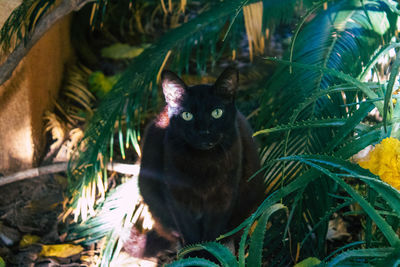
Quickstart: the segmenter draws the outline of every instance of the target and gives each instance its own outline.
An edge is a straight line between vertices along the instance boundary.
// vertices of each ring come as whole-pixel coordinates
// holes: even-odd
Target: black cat
[[[179,241],[183,245],[205,241],[211,241],[240,224],[262,202],[264,186],[259,176],[248,182],[246,181],[260,168],[258,154],[252,136],[252,131],[244,117],[235,107],[235,95],[238,85],[238,71],[230,67],[223,72],[214,85],[205,85],[187,86],[174,72],[166,71],[162,72],[162,87],[167,105],[154,121],[146,129],[142,151],[141,168],[139,176],[139,186],[141,194],[156,222],[156,233],[165,240],[172,242]]]

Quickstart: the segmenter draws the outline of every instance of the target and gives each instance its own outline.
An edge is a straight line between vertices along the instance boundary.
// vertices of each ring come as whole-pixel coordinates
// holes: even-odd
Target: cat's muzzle
[[[217,143],[211,142],[202,142],[204,143],[200,143],[197,147],[198,149],[203,150],[208,150],[213,148]]]

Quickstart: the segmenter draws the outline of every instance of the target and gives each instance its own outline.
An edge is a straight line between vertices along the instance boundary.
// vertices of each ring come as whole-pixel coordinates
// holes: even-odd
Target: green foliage
[[[205,250],[214,255],[223,266],[260,266],[265,258],[270,266],[287,266],[299,262],[297,266],[314,266],[320,262],[329,266],[353,264],[397,264],[399,239],[396,233],[399,226],[400,192],[350,161],[352,156],[369,145],[374,145],[387,136],[399,137],[400,104],[393,105],[394,93],[398,88],[399,56],[387,65],[392,66],[384,79],[378,75],[381,60],[400,47],[396,34],[399,11],[395,1],[361,0],[304,1],[290,0],[279,1],[263,0],[263,30],[273,29],[283,24],[296,24],[288,51],[279,59],[267,57],[264,61],[275,66],[276,70],[271,77],[251,86],[261,95],[257,101],[260,109],[254,119],[256,133],[261,145],[262,168],[268,193],[264,201],[253,215],[236,228],[220,237],[220,240],[243,230],[237,257],[220,243],[210,242],[186,247],[179,253],[180,259],[168,266],[217,266],[206,259],[182,258],[193,251]],[[126,155],[125,150],[131,144],[140,155],[138,145],[140,131],[148,116],[159,108],[158,75],[165,64],[180,73],[192,70],[202,73],[215,68],[227,52],[240,51],[244,33],[242,7],[256,1],[234,0],[230,1],[208,1],[202,10],[155,40],[149,47],[118,46],[118,53],[105,49],[103,55],[114,59],[132,58],[131,63],[122,74],[111,78],[95,72],[91,76],[89,82],[102,101],[91,120],[83,141],[85,148],[70,164],[70,194],[77,218],[93,208],[94,201],[81,201],[83,194],[100,180],[106,185],[107,175],[104,166],[113,159],[114,142],[118,142],[123,159]],[[129,227],[129,220],[134,212],[133,204],[128,210],[118,206],[119,201],[137,203],[137,199],[118,197],[121,187],[108,195],[106,202],[97,206],[99,214],[73,229],[77,237],[88,236],[87,243],[106,237],[109,244],[103,252],[104,266],[120,248],[117,229]],[[345,245],[331,252],[326,249],[326,235],[330,216],[355,203],[361,207],[360,213],[365,225],[362,231],[366,239]],[[23,40],[52,1],[25,1],[7,21],[0,34],[4,47],[9,48],[14,35]],[[107,13],[107,0],[95,2],[93,25],[100,26]],[[285,225],[274,224],[270,218],[285,210]],[[369,113],[376,108],[383,117],[383,122],[370,122]],[[115,224],[107,223],[105,214],[114,214]],[[298,9],[299,3],[303,4],[303,10]],[[269,221],[273,226],[265,227]]]
[[[349,162],[350,158],[368,145],[376,143],[388,136],[397,124],[395,117],[400,115],[398,106],[389,107],[395,79],[398,70],[394,67],[389,83],[365,80],[368,75],[375,72],[378,61],[399,45],[393,37],[396,29],[397,10],[393,2],[371,1],[318,1],[314,3],[305,1],[305,7],[310,9],[299,22],[289,51],[282,60],[266,58],[277,66],[275,73],[261,88],[263,93],[259,101],[260,109],[256,119],[256,127],[262,146],[263,171],[269,192],[267,198],[254,214],[235,229],[219,238],[221,239],[243,230],[237,259],[221,244],[213,242],[191,246],[182,250],[181,257],[195,250],[204,249],[215,256],[224,266],[259,266],[264,258],[269,259],[269,264],[276,266],[293,264],[297,248],[300,258],[324,258],[327,253],[325,247],[328,222],[333,213],[354,203],[358,203],[362,208],[362,213],[378,227],[374,231],[372,226],[364,229],[366,238],[374,241],[374,246],[383,248],[369,248],[346,254],[347,245],[337,251],[335,257],[329,264],[355,258],[364,259],[366,263],[373,259],[370,254],[381,258],[388,255],[378,251],[389,251],[399,243],[392,214],[398,213],[399,193],[366,171]],[[135,58],[100,106],[86,135],[89,146],[75,163],[78,169],[84,167],[79,175],[72,176],[75,186],[71,192],[78,190],[90,182],[94,174],[101,170],[98,154],[111,156],[107,153],[109,140],[113,140],[114,123],[118,121],[119,143],[123,144],[129,135],[122,132],[125,127],[137,136],[144,114],[157,106],[156,76],[167,55],[170,67],[180,72],[189,70],[189,62],[194,57],[196,70],[203,73],[209,66],[213,67],[226,49],[237,49],[240,32],[241,9],[248,1],[210,3],[211,8],[166,34]],[[264,1],[264,28],[273,27],[282,22],[292,22],[296,19],[293,12],[296,1]],[[288,209],[286,225],[265,227],[274,211]],[[383,123],[369,124],[365,123],[368,114],[375,107],[384,115],[387,109],[390,113]],[[170,266],[213,265],[206,260],[187,258],[175,262]],[[351,178],[369,189],[367,197],[346,182]],[[346,193],[346,201],[340,202],[335,198],[341,192]],[[219,52],[216,48],[221,41],[221,35],[225,40]],[[250,230],[256,219],[258,223],[251,236]],[[325,2],[329,4],[326,10],[322,8]],[[351,246],[357,246],[365,243],[355,243]],[[383,128],[386,122],[388,132]]]
[[[185,255],[190,253],[194,251],[205,250],[215,256],[222,266],[228,266],[237,267],[238,265],[236,258],[228,248],[219,243],[215,242],[206,242],[208,243],[204,243],[195,245],[191,245],[186,247],[179,251],[178,258],[182,259]],[[185,260],[180,260],[181,262]]]
[[[393,64],[388,84],[386,90],[384,102],[383,119],[384,125],[386,131],[387,116],[389,111],[390,113],[393,108],[392,101],[393,87],[400,68],[400,53],[397,53],[396,58],[396,59]]]
[[[218,37],[224,30],[224,26],[239,14],[240,10],[247,1],[239,1],[213,3],[211,8],[179,27],[170,31],[135,58],[107,96],[101,103],[93,117],[87,130],[83,141],[86,145],[86,150],[81,153],[79,157],[71,162],[71,192],[83,192],[85,187],[93,181],[102,170],[101,166],[112,159],[114,124],[118,130],[120,150],[124,151],[124,144],[132,143],[133,147],[138,148],[136,139],[129,136],[140,137],[139,131],[143,118],[143,114],[157,106],[157,75],[166,56],[173,51],[175,56],[171,61],[173,67],[178,58],[180,63],[183,54],[193,52],[199,60],[197,62],[197,69],[202,70],[204,66],[200,60],[204,60],[205,65],[209,57],[208,52],[216,49],[203,48],[199,43],[209,45],[215,48]],[[81,206],[75,211],[79,214],[91,206]],[[78,195],[74,198],[73,207],[78,208],[79,199]],[[273,3],[266,2],[265,9]],[[185,61],[179,66],[184,66],[189,63]],[[271,20],[280,19],[272,16]],[[212,53],[210,58],[215,59]],[[231,36],[230,31],[227,36]],[[104,157],[99,157],[100,153]]]
[[[2,27],[0,31],[0,39],[3,50],[7,52],[17,46],[21,42],[26,42],[28,38],[34,29],[41,17],[48,12],[51,7],[55,4],[55,0],[42,0],[38,1],[34,0],[26,0],[21,3],[11,14],[5,22]]]
[[[305,259],[302,261],[296,264],[295,267],[310,267],[317,266],[319,265],[321,261],[319,259],[312,257],[308,257],[310,258]]]
[[[261,100],[261,108],[258,118],[258,126],[265,135],[261,136],[264,148],[262,154],[268,189],[279,192],[305,176],[312,180],[299,189],[299,193],[283,200],[286,205],[299,211],[292,211],[287,229],[291,229],[292,244],[301,243],[302,256],[323,256],[327,225],[319,223],[336,204],[329,195],[338,192],[338,185],[343,186],[354,200],[363,201],[354,192],[338,179],[329,180],[325,177],[337,177],[328,172],[317,173],[309,171],[309,167],[317,168],[313,164],[309,165],[304,161],[276,161],[280,158],[287,159],[291,155],[324,153],[346,160],[365,147],[378,141],[387,135],[378,127],[374,128],[363,123],[369,112],[376,106],[382,114],[384,109],[382,86],[376,83],[368,83],[357,78],[369,72],[361,67],[368,66],[370,73],[373,65],[369,63],[385,43],[390,43],[396,25],[397,15],[392,12],[392,7],[380,1],[334,1],[329,3],[326,11],[317,6],[305,17],[316,16],[311,20],[304,19],[296,29],[291,51],[288,55],[290,61],[266,58],[278,63],[278,68],[265,87],[264,94]],[[392,229],[380,217],[375,217],[381,224],[392,244],[397,242]],[[312,240],[308,238],[302,243],[310,225],[316,238]],[[294,245],[290,250],[283,249],[281,254],[296,250]],[[375,208],[365,204],[372,215]],[[277,131],[285,130],[284,136],[273,133]],[[361,103],[363,98],[367,98],[365,103]],[[397,44],[385,44],[393,47]],[[344,123],[337,127],[339,122]],[[379,25],[373,24],[379,21]]]
[[[216,242],[210,242],[187,246],[180,251],[178,255],[179,260],[167,266],[190,266],[187,259],[181,259],[186,255],[194,251],[205,250],[214,256],[219,261],[220,265],[225,267],[248,266],[261,266],[262,260],[262,253],[266,230],[266,226],[269,219],[274,213],[280,210],[288,210],[283,204],[275,204],[270,206],[262,206],[247,221],[228,233],[218,238],[219,240],[224,239],[237,232],[245,226],[239,246],[238,258],[236,258],[228,248]],[[245,248],[248,244],[249,248],[249,255],[246,259],[245,252]],[[250,234],[250,228],[256,222],[255,230]],[[251,242],[246,242],[249,236]]]
[[[375,262],[380,259],[387,257],[393,252],[394,248],[372,248],[370,249],[366,249],[352,250],[346,251],[337,256],[329,262],[328,261],[327,266],[342,266],[347,265],[347,266],[355,264],[366,264],[370,262]],[[394,265],[385,265],[388,266],[396,266]]]
[[[377,210],[354,189],[344,181],[336,174],[332,172],[328,169],[320,165],[322,164],[333,165],[334,167],[344,169],[342,170],[349,171],[356,178],[360,178],[365,181],[367,179],[362,179],[362,176],[354,171],[358,167],[354,166],[349,170],[344,168],[344,166],[348,165],[347,162],[342,162],[333,158],[321,156],[314,156],[300,155],[298,156],[290,156],[281,159],[284,160],[297,160],[310,166],[323,173],[332,179],[346,191],[363,209],[371,218],[375,222],[382,232],[387,239],[391,246],[395,246],[399,244],[400,241],[393,229],[384,219],[383,217],[378,214]],[[378,193],[386,193],[390,192],[391,187],[387,186],[383,191],[379,190]],[[397,191],[397,202],[400,195]],[[331,164],[339,161],[341,164]],[[370,182],[373,178],[368,177]]]
[[[127,44],[117,43],[116,44],[106,47],[101,50],[101,53],[102,57],[116,59],[130,59],[134,58],[138,56],[142,53],[145,48],[149,47],[149,45],[148,44],[144,44],[140,46],[131,46]]]
[[[106,242],[106,245],[103,251],[100,266],[109,266],[112,261],[114,256],[118,254],[123,245],[122,240],[119,239],[121,233],[129,233],[133,225],[132,218],[134,217],[139,218],[143,208],[140,202],[139,192],[132,191],[137,187],[137,176],[120,185],[108,193],[104,202],[98,207],[96,216],[91,217],[85,224],[74,224],[69,229],[70,234],[67,239],[71,240],[84,239],[83,244],[88,245],[105,238]]]
[[[380,267],[389,266],[399,266],[400,262],[400,249],[399,247],[395,247],[397,248],[391,249],[387,249],[387,251],[391,251],[392,250],[392,252],[381,260],[377,262],[377,264],[376,265]]]
[[[237,7],[231,2],[231,8],[227,9],[222,4],[202,14],[180,27],[171,31],[171,32],[147,49],[136,58],[122,75],[111,91],[100,105],[90,124],[86,132],[84,141],[87,145],[87,149],[81,153],[81,155],[73,164],[74,173],[71,173],[71,192],[82,192],[84,187],[91,183],[101,170],[102,163],[98,156],[100,152],[103,156],[106,163],[112,156],[108,151],[108,146],[109,140],[113,139],[114,127],[115,122],[118,122],[118,126],[121,148],[123,148],[124,141],[122,134],[122,116],[125,119],[127,132],[125,139],[129,136],[128,131],[133,132],[137,137],[142,118],[140,115],[147,111],[148,105],[154,107],[157,99],[156,80],[157,74],[165,57],[169,51],[189,41],[192,41],[193,35],[200,33],[213,24],[224,22],[227,18],[235,9],[241,5],[241,1],[237,1]],[[74,202],[73,206],[77,208],[79,198],[74,198]],[[113,150],[112,143],[109,151]],[[89,207],[82,207],[80,208],[86,209]],[[207,32],[211,34],[214,32]]]
[[[275,212],[281,209],[288,209],[284,205],[280,204],[275,204],[265,210],[258,220],[255,228],[250,238],[249,251],[249,255],[247,259],[247,266],[261,266],[262,262],[262,254],[266,230],[268,221],[271,215]],[[245,250],[240,248],[239,247],[239,259],[243,256],[242,264],[244,259],[244,254],[240,252]],[[242,235],[242,240],[245,240],[243,236]],[[244,244],[242,241],[240,245]]]
[[[208,260],[201,258],[188,258],[166,265],[169,267],[181,267],[190,266],[209,267],[216,267],[220,266]]]
[[[89,76],[88,81],[89,87],[92,92],[100,99],[103,99],[116,83],[119,77],[118,75],[114,76],[107,77],[103,73],[99,71],[95,71]]]
[[[327,119],[317,120],[303,121],[292,123],[294,124],[283,125],[279,125],[279,126],[255,132],[254,135],[255,136],[262,134],[266,134],[276,132],[292,130],[299,129],[320,128],[323,127],[340,127],[344,125],[347,121],[347,119],[335,119],[325,118]]]

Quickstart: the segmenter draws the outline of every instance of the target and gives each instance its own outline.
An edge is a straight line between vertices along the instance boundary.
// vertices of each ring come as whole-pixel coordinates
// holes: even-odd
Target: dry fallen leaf
[[[351,235],[347,230],[347,224],[340,216],[335,213],[334,218],[329,221],[328,229],[326,239],[330,241],[341,240],[345,240],[350,241],[351,237]]]
[[[20,241],[20,247],[26,247],[33,244],[37,243],[40,239],[40,237],[35,235],[25,234]]]
[[[58,244],[54,245],[43,245],[42,248],[42,252],[41,250],[40,256],[47,257],[55,257],[66,258],[80,253],[83,251],[83,247],[79,245],[67,244]]]

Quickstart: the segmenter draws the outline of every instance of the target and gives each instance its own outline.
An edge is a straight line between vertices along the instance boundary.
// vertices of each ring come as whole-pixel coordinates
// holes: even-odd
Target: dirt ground
[[[68,264],[68,266],[79,266],[79,264],[69,265],[77,259],[68,259],[58,262],[53,259],[39,258],[42,243],[52,244],[61,242],[63,238],[62,233],[62,223],[59,223],[58,218],[62,211],[63,197],[63,183],[65,186],[66,178],[60,175],[46,175],[10,184],[0,187],[0,255],[6,262],[8,266],[55,266],[58,264]],[[37,242],[30,242],[31,236],[36,236]]]

